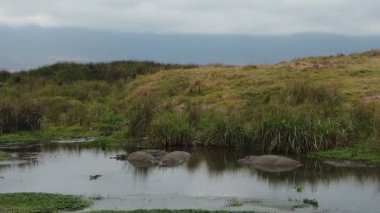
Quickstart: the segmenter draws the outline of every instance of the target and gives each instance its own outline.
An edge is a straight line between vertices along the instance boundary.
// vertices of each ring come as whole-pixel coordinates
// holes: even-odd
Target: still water
[[[127,161],[119,161],[110,157],[132,151],[121,148],[105,149],[91,148],[89,144],[62,144],[23,146],[16,147],[1,145],[0,150],[9,152],[20,160],[0,164],[0,193],[9,192],[43,192],[80,195],[99,198],[89,210],[100,209],[128,210],[135,209],[199,209],[232,211],[237,210],[252,210],[270,212],[380,212],[380,167],[340,166],[325,162],[305,159],[300,159],[303,166],[289,172],[279,173],[270,173],[245,167],[237,163],[237,159],[243,157],[249,153],[220,149],[196,149],[186,150],[192,153],[191,160],[185,165],[172,168],[153,167],[147,168],[136,168]],[[302,199],[310,199],[318,202],[318,207],[304,204]],[[95,180],[90,180],[90,175],[103,175]]]

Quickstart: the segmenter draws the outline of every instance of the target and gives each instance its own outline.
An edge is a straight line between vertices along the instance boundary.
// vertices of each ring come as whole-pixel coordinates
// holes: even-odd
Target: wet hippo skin
[[[168,152],[161,150],[140,150],[142,151],[152,155],[156,160],[161,160],[164,156],[168,154]]]
[[[191,154],[187,152],[181,151],[173,151],[162,157],[162,158],[159,162],[159,166],[164,166],[169,167],[178,166],[183,164],[189,161]]]
[[[127,159],[132,165],[140,167],[145,167],[153,165],[158,163],[158,161],[150,154],[146,152],[142,151],[137,151],[128,155]]]

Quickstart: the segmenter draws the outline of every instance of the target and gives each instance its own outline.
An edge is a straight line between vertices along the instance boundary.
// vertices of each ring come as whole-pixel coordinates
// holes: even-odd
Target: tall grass
[[[380,147],[380,103],[379,103],[374,106],[376,106],[374,114],[374,125],[375,131],[379,145]]]
[[[371,139],[374,144],[380,144],[380,106],[361,102],[356,92],[360,91],[365,95],[362,88],[340,91],[335,87],[320,81],[328,75],[341,79],[339,85],[346,82],[346,78],[354,82],[351,72],[358,72],[357,68],[346,68],[351,70],[336,70],[342,73],[318,71],[307,73],[290,70],[279,70],[274,66],[261,66],[257,69],[221,68],[207,67],[201,69],[166,71],[172,69],[184,69],[197,67],[193,65],[169,65],[150,62],[123,61],[121,62],[92,64],[60,63],[21,73],[12,73],[0,71],[0,133],[40,129],[43,122],[49,126],[65,128],[78,127],[116,138],[149,138],[153,144],[166,146],[175,145],[195,145],[233,147],[239,148],[249,146],[267,152],[291,152],[300,153],[346,146],[359,141]],[[379,88],[374,86],[376,82],[372,78],[376,71],[363,73],[370,76],[365,80],[374,82],[370,89],[375,95]],[[310,80],[281,81],[279,77],[289,79],[300,79],[305,78]],[[161,73],[135,79],[140,75],[156,73]],[[34,105],[24,100],[33,100]],[[367,68],[372,69],[373,64]]]
[[[150,138],[154,144],[162,146],[179,146],[177,145],[183,146],[192,145],[193,136],[191,127],[182,113],[174,112],[164,112],[159,114],[155,117],[150,125]]]
[[[320,86],[315,86],[312,82],[300,81],[294,81],[292,82],[288,82],[288,86],[283,89],[282,93],[282,97],[292,105],[300,105],[305,103],[320,104],[326,104],[330,106],[335,106],[340,103],[341,99],[342,99],[337,89],[331,86],[326,85]]]
[[[202,118],[198,126],[198,141],[202,142],[205,145],[209,146],[230,147],[238,147],[250,142],[251,140],[249,133],[247,132],[242,123],[239,122],[239,121],[225,115],[219,115],[214,113],[204,113]]]
[[[152,119],[154,115],[154,106],[155,104],[153,100],[148,97],[145,97],[133,104],[128,111],[127,115],[127,118],[128,132],[131,137],[143,137],[147,136],[149,129],[150,124]]]
[[[20,131],[25,131],[40,130],[43,118],[43,117],[40,111],[40,107],[38,105],[29,103],[24,103],[19,106],[16,105],[0,103],[0,134],[13,132]]]
[[[312,151],[318,151],[333,148],[344,147],[362,139],[367,136],[373,134],[374,130],[373,118],[374,114],[373,108],[363,104],[356,104],[353,106],[344,106],[342,103],[342,98],[338,91],[333,87],[324,85],[320,86],[305,82],[296,82],[283,89],[274,107],[274,111],[270,112],[260,121],[261,125],[256,131],[255,143],[259,146],[262,151],[270,152],[293,153],[306,153]]]
[[[256,139],[259,146],[262,151],[269,152],[294,153],[306,153],[312,151],[324,150],[330,148],[335,148],[344,146],[349,144],[353,131],[353,126],[348,120],[348,122],[337,119],[323,118],[314,117],[303,114],[283,113],[276,113],[264,119],[262,126],[256,133],[257,138]]]
[[[347,146],[369,135],[374,134],[376,123],[375,108],[364,104],[356,104],[352,106],[344,106],[339,92],[334,87],[323,85],[319,86],[305,82],[297,82],[285,87],[276,95],[272,95],[271,100],[257,107],[251,104],[246,105],[242,113],[234,114],[222,111],[202,109],[199,104],[187,103],[183,110],[174,111],[168,106],[156,111],[153,103],[145,100],[132,108],[130,115],[130,136],[148,136],[157,145],[167,146],[174,145],[193,145],[227,147],[253,147],[265,152],[292,153],[303,153]]]

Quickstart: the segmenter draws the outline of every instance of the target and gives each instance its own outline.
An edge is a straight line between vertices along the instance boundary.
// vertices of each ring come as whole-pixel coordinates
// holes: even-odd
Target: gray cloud
[[[40,0],[27,1],[23,0],[1,0],[0,5],[0,25],[16,27],[33,25],[43,27],[73,27],[132,32],[209,34],[270,34],[275,35],[311,32],[332,33],[351,35],[380,35],[380,14],[378,10],[380,6],[380,1],[376,0],[269,0],[262,1],[256,0],[68,0],[62,1]]]

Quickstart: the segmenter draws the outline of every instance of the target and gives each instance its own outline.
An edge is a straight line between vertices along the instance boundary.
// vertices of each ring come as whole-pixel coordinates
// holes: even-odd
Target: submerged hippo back
[[[253,160],[253,164],[257,165],[261,165],[265,166],[265,165],[269,166],[282,167],[293,167],[295,168],[300,166],[301,164],[297,161],[293,159],[284,156],[270,155],[262,155],[264,156],[259,156]]]
[[[146,152],[140,151],[136,151],[138,152],[134,152],[129,155],[128,156],[128,161],[134,165],[139,166],[146,166],[151,165],[157,163],[157,160],[150,154]]]
[[[140,150],[142,151],[152,155],[156,160],[161,160],[163,157],[164,156],[168,154],[168,152],[161,150]]]
[[[251,167],[264,171],[271,172],[280,172],[289,171],[301,166],[301,163],[293,159],[287,157],[274,155],[263,155],[261,156],[248,156],[243,159],[240,159],[239,162],[242,163],[246,164]]]
[[[173,151],[175,152],[171,152],[164,156],[159,163],[159,166],[177,166],[185,163],[188,162],[191,156],[191,154],[187,152],[181,151]]]

